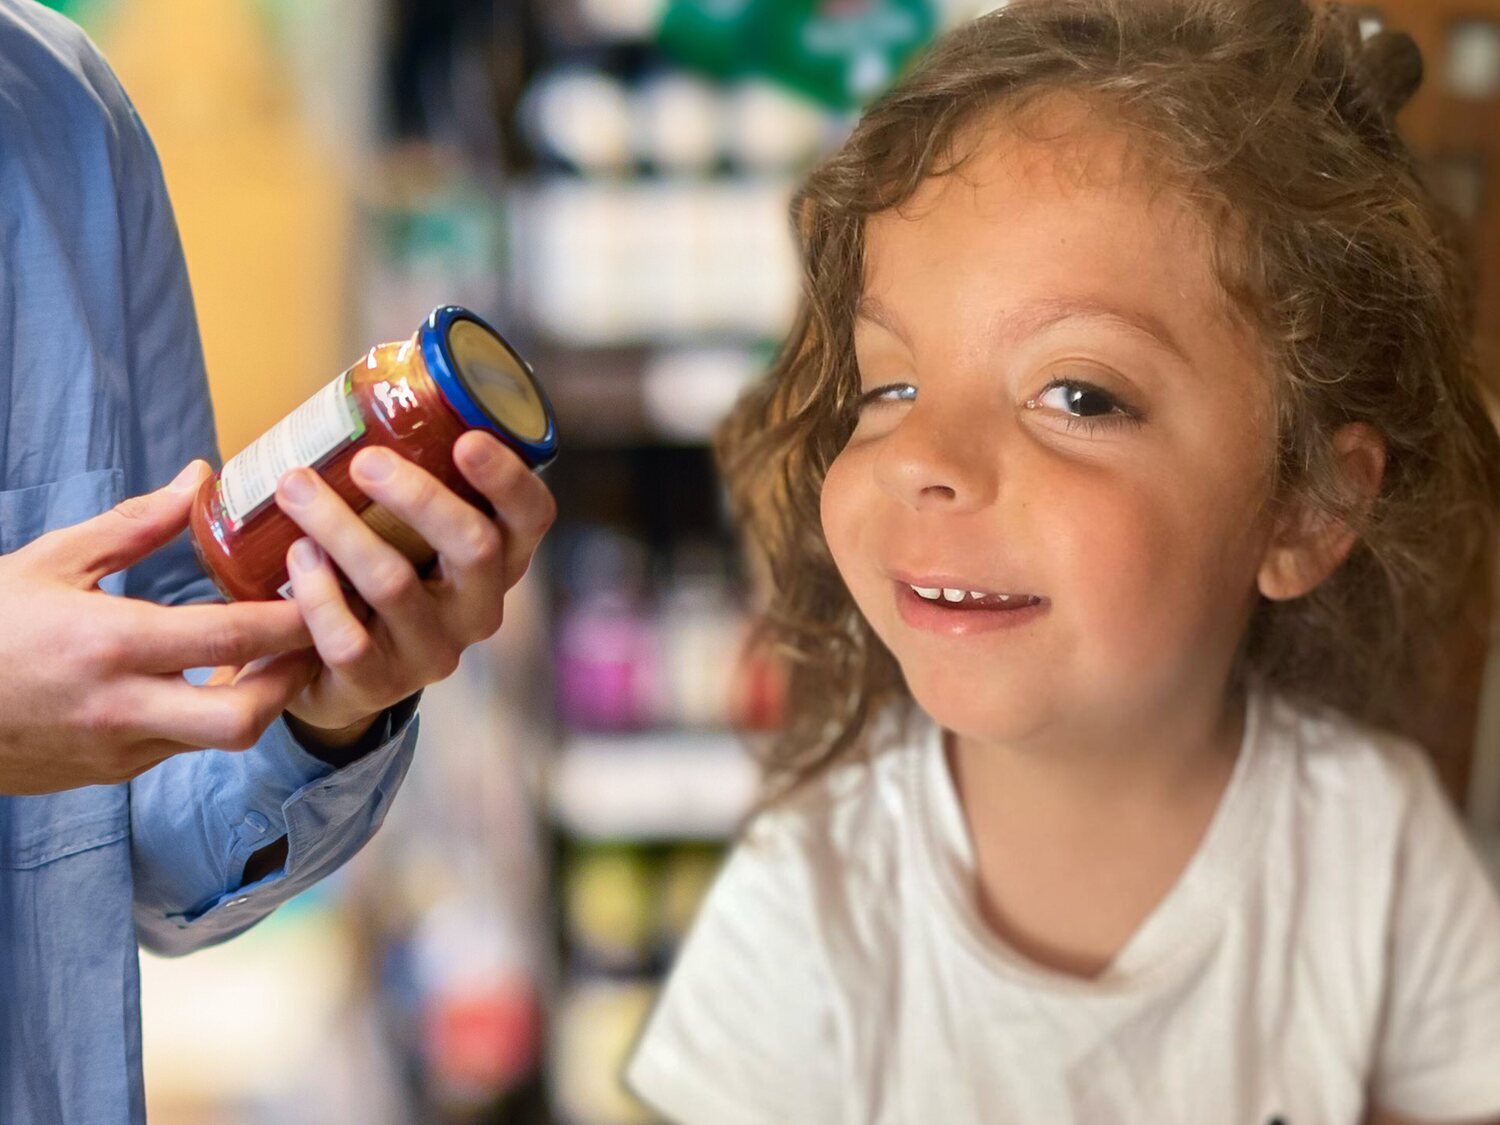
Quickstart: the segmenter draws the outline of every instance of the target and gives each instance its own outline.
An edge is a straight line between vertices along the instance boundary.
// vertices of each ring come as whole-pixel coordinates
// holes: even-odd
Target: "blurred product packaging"
[[[940,11],[934,0],[685,0],[671,0],[660,28],[661,45],[672,56],[725,79],[747,74],[764,74],[830,107],[853,110],[887,87],[904,65],[939,29]]]

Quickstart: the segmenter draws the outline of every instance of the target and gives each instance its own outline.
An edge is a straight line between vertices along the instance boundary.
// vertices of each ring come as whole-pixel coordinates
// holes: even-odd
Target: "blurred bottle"
[[[736,656],[743,629],[743,616],[732,597],[716,550],[707,544],[690,542],[678,545],[671,564],[671,577],[662,600],[660,632],[667,700],[666,717],[678,727],[720,728],[731,723],[733,692],[737,671]]]
[[[578,529],[557,553],[566,604],[560,615],[555,653],[555,676],[558,715],[565,724],[580,730],[621,731],[644,729],[657,724],[663,711],[659,644],[655,621],[645,598],[645,549],[639,542],[619,532],[599,528]]]
[[[628,170],[634,157],[635,127],[633,102],[622,82],[604,71],[581,67],[565,67],[542,75],[531,85],[522,102],[521,114],[524,127],[534,146],[543,153],[581,173],[597,176],[617,174]]]
[[[621,981],[600,980],[581,983],[569,991],[562,1004],[552,1045],[551,1083],[560,1120],[581,1125],[646,1125],[659,1120],[627,1091],[621,1080],[621,1073],[657,994],[656,983],[645,980]]]
[[[578,0],[580,12],[591,30],[602,37],[614,39],[644,39],[654,34],[660,23],[667,6],[666,0]]]
[[[575,963],[585,971],[638,972],[647,969],[653,951],[655,902],[655,873],[651,862],[640,846],[627,843],[574,843],[563,863],[563,900],[568,941]]]
[[[831,118],[814,103],[763,79],[749,79],[735,84],[729,95],[726,110],[726,134],[730,155],[738,167],[753,173],[770,174],[801,171],[811,163],[831,140]]]
[[[784,723],[788,688],[786,667],[764,643],[751,643],[747,626],[746,643],[741,650],[731,705],[731,721],[736,729],[751,732],[774,731]]]
[[[414,953],[421,1016],[422,1056],[430,1100],[442,1107],[458,1110],[490,1106],[523,1083],[538,1065],[542,1043],[541,1006],[526,943],[513,917],[498,902],[472,889],[447,898],[423,918],[415,936]]]
[[[718,872],[723,857],[723,846],[704,843],[681,845],[673,849],[664,860],[659,873],[658,934],[662,952],[669,957],[673,955],[689,932],[702,901]]]
[[[632,107],[636,128],[637,155],[641,162],[664,174],[677,175],[702,175],[711,171],[720,157],[725,133],[724,99],[722,93],[711,84],[691,74],[669,70],[653,76],[640,85],[634,94]]]

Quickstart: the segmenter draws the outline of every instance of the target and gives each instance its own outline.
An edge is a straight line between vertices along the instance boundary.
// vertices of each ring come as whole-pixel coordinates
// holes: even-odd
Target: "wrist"
[[[299,744],[309,753],[323,762],[338,767],[346,765],[361,757],[374,747],[368,744],[372,730],[384,712],[376,713],[339,728],[326,728],[314,725],[288,711],[283,714],[288,728]]]

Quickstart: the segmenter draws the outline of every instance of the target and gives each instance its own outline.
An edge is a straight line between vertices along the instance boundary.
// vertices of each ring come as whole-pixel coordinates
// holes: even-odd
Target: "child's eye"
[[[1045,387],[1040,395],[1026,403],[1027,409],[1034,410],[1041,406],[1047,406],[1062,413],[1069,429],[1084,427],[1091,433],[1099,428],[1125,424],[1138,426],[1144,421],[1143,416],[1104,389],[1084,380],[1071,378],[1054,380]]]
[[[1045,387],[1040,395],[1026,403],[1027,409],[1034,410],[1044,405],[1061,413],[1069,429],[1084,427],[1091,433],[1101,426],[1139,425],[1145,420],[1142,415],[1102,388],[1087,381],[1074,378],[1054,380]],[[910,384],[894,383],[874,388],[861,394],[854,404],[856,412],[876,403],[907,402],[915,400],[918,390]]]
[[[895,383],[878,387],[863,393],[859,396],[854,405],[856,410],[861,410],[866,406],[881,401],[913,401],[916,396],[916,388],[909,384]]]

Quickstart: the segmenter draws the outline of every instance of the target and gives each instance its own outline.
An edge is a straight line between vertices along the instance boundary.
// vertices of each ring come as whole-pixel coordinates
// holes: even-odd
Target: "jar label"
[[[363,420],[351,394],[347,372],[330,383],[231,460],[222,469],[219,487],[224,513],[235,530],[271,501],[281,475],[297,467],[314,467],[365,432]]]

